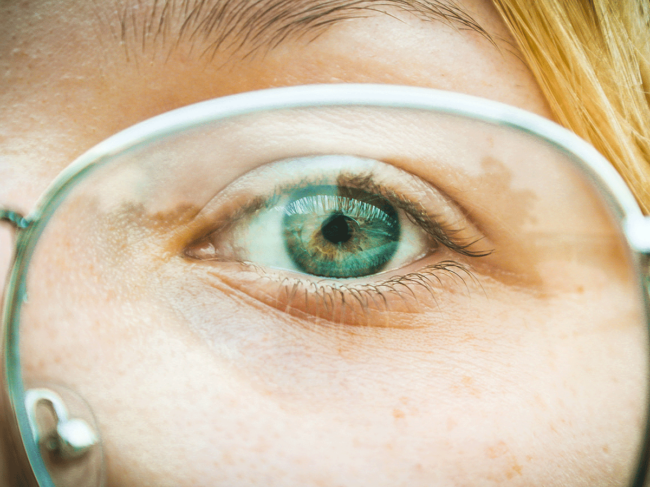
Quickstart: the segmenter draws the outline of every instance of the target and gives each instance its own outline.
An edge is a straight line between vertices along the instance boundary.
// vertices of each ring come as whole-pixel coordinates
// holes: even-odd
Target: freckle
[[[400,419],[405,417],[405,416],[404,412],[398,409],[394,409],[393,411],[393,415],[395,419]]]
[[[492,446],[487,448],[487,456],[491,459],[495,459],[509,452],[506,443],[501,441],[496,444]]]
[[[610,450],[608,446],[604,446],[602,449],[603,452],[607,454],[611,451]]]
[[[473,378],[469,376],[463,376],[462,381],[461,381],[463,385],[469,386],[470,385],[473,383]]]
[[[409,399],[410,398],[403,396],[405,397],[401,397],[400,400],[401,403],[406,405],[407,403],[408,405]]]
[[[584,292],[584,286],[578,286],[576,290],[577,293],[579,294],[583,294]]]

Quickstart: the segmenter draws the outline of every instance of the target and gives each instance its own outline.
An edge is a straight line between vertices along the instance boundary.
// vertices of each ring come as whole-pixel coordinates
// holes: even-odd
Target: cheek
[[[37,254],[32,265],[38,276],[30,292],[21,346],[27,379],[63,384],[80,393],[91,405],[99,421],[107,455],[110,485],[259,485],[275,481],[285,485],[396,485],[407,479],[410,485],[476,485],[487,480],[505,485],[592,485],[594,477],[603,485],[624,485],[633,468],[641,428],[645,389],[643,334],[638,326],[641,311],[635,301],[622,298],[631,290],[610,285],[605,294],[597,285],[579,295],[544,297],[496,284],[464,305],[414,317],[418,326],[396,329],[320,324],[289,317],[225,286],[209,288],[194,280],[186,262],[150,260],[134,254],[125,259],[129,273],[109,259],[98,257],[78,231],[44,236],[55,251]],[[603,305],[594,311],[594,299]]]

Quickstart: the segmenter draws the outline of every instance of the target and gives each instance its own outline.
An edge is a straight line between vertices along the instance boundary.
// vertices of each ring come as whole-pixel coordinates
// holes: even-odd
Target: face
[[[556,153],[524,137],[483,126],[406,113],[379,116],[371,111],[335,110],[243,119],[224,128],[153,148],[150,168],[139,153],[73,195],[47,234],[48,249],[35,255],[37,280],[29,301],[48,303],[28,308],[22,348],[26,381],[61,384],[81,395],[93,409],[103,437],[109,486],[243,485],[362,486],[531,485],[562,486],[627,485],[633,471],[643,423],[645,341],[630,262],[604,205]],[[111,135],[147,118],[196,102],[263,88],[323,83],[378,83],[436,88],[499,101],[553,119],[545,100],[493,6],[484,0],[464,0],[446,10],[427,3],[369,2],[330,13],[325,2],[291,1],[274,11],[264,2],[246,2],[243,15],[217,8],[227,2],[197,2],[197,10],[148,0],[121,5],[65,1],[0,6],[0,84],[0,204],[27,213],[52,179],[80,154]],[[391,265],[354,265],[338,256],[317,260],[313,246],[351,240],[355,228],[341,216],[323,226],[310,215],[274,220],[269,194],[285,209],[311,203],[318,185],[320,200],[342,195],[357,203],[355,222],[368,220],[359,201],[383,213],[380,243],[408,236],[409,245],[390,254]],[[353,278],[362,288],[405,276],[434,284],[409,287],[342,307],[336,278]],[[307,258],[283,261],[270,228],[313,225],[328,242],[292,240],[287,249],[312,249]],[[131,184],[140,209],[124,217],[115,193]],[[435,230],[407,203],[418,199],[422,209],[440,216]],[[584,235],[600,234],[597,245],[585,238],[578,244],[544,235]],[[167,158],[189,153],[193,162],[164,171]],[[9,233],[2,235],[1,272],[9,266]],[[313,296],[306,291],[324,279],[331,283]],[[102,214],[88,210],[90,196]],[[152,186],[137,184],[143,173]],[[438,232],[434,253],[429,235]],[[373,186],[357,181],[369,175]],[[435,144],[428,138],[438,126]]]

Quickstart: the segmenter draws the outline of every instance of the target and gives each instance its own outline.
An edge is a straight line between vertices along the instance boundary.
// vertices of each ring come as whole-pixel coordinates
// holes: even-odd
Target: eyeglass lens
[[[20,323],[21,366],[25,385],[58,384],[83,396],[95,416],[105,449],[107,486],[136,485],[145,468],[174,484],[179,458],[201,464],[201,478],[234,485],[245,464],[251,485],[275,475],[248,456],[282,458],[289,465],[309,449],[327,452],[328,459],[311,467],[342,484],[367,454],[389,469],[408,460],[425,469],[410,485],[426,485],[426,471],[445,483],[464,470],[480,479],[510,471],[504,483],[527,478],[558,487],[565,478],[608,478],[616,485],[630,483],[638,458],[646,410],[648,356],[645,309],[634,262],[607,202],[568,156],[539,138],[517,130],[424,110],[336,107],[269,111],[216,122],[151,141],[100,164],[72,189],[51,217],[30,260]],[[359,475],[369,485],[383,485],[376,468]],[[376,446],[391,444],[390,453]]]

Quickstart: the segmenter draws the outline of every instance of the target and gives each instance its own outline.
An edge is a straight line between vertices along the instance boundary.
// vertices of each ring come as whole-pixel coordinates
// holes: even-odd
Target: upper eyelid
[[[274,185],[271,190],[264,195],[256,195],[250,198],[246,204],[238,207],[234,213],[229,214],[227,220],[224,225],[214,227],[210,230],[204,230],[203,238],[214,232],[249,216],[254,212],[262,209],[271,207],[278,199],[287,194],[308,184],[313,185],[327,182],[321,177],[313,176]],[[364,176],[365,182],[360,185],[358,178],[361,174],[350,176],[343,172],[337,176],[336,183],[343,186],[347,185],[361,189],[378,191],[386,188],[368,184],[372,179]],[[227,192],[231,189],[232,183],[214,196],[199,213],[197,217],[209,218],[211,213],[210,208],[217,200],[228,199]],[[243,178],[250,177],[259,170],[263,170],[276,164],[281,164],[286,161],[275,161],[260,167],[242,176]],[[394,203],[402,205],[406,203],[404,199],[399,199],[392,195],[389,199]]]

